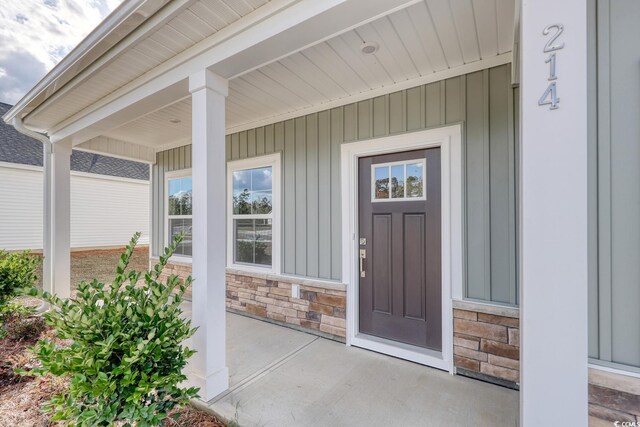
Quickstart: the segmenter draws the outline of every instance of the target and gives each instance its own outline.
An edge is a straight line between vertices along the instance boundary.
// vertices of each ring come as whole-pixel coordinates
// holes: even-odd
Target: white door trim
[[[341,146],[342,243],[342,277],[347,286],[347,311],[346,338],[347,344],[364,348],[453,372],[453,332],[452,295],[462,295],[463,271],[463,220],[462,209],[463,205],[462,160],[462,125],[456,125],[345,144]],[[358,287],[359,279],[357,263],[358,201],[358,158],[368,156],[431,147],[441,147],[442,223],[442,352],[440,353],[360,334],[358,323]]]

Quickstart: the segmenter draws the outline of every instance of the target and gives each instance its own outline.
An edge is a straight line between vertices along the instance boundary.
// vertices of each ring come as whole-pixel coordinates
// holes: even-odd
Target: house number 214
[[[559,44],[558,39],[563,32],[564,28],[562,24],[551,24],[544,28],[542,34],[545,36],[550,36],[542,51],[545,53],[549,53],[549,55],[545,61],[545,63],[549,64],[549,74],[547,81],[549,82],[547,87],[538,101],[538,106],[550,105],[549,109],[552,110],[558,109],[560,100],[557,94],[557,74],[556,70],[557,64],[557,51],[558,51],[564,48],[564,42],[560,43]]]

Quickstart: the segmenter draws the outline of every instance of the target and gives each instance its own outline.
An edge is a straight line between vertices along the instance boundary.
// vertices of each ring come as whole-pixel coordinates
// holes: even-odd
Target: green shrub
[[[134,424],[139,427],[159,425],[173,407],[187,403],[189,399],[196,396],[198,389],[178,387],[186,378],[182,371],[194,351],[184,346],[183,341],[194,334],[190,321],[182,318],[180,306],[185,292],[192,280],[190,276],[185,282],[172,275],[165,284],[158,282],[162,270],[182,239],[179,235],[166,250],[153,270],[144,274],[144,285],[135,286],[142,274],[134,271],[125,272],[140,234],[136,233],[122,255],[116,270],[115,280],[108,286],[95,280],[90,283],[82,282],[74,299],[64,300],[33,288],[32,295],[39,295],[57,309],[45,314],[46,322],[56,330],[57,337],[71,341],[70,347],[58,348],[52,341],[42,340],[33,348],[42,365],[29,373],[38,375],[49,374],[70,377],[69,391],[53,397],[43,408],[53,414],[52,421],[61,420],[69,422],[73,425],[94,426],[110,425],[119,420]]]
[[[13,298],[19,294],[20,290],[33,286],[37,279],[35,271],[40,263],[40,259],[32,254],[28,251],[18,252],[8,252],[0,249],[0,308],[5,307],[10,303]]]
[[[36,269],[40,263],[40,259],[32,254],[28,251],[18,252],[8,252],[0,249],[0,338],[5,338],[7,334],[4,324],[14,315],[25,315],[32,314],[33,309],[21,306],[12,302],[14,298],[27,288],[33,286],[37,279],[35,273]]]

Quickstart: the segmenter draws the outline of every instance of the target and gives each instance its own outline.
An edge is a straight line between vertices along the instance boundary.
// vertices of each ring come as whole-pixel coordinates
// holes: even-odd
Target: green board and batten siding
[[[465,144],[467,297],[512,304],[517,304],[516,270],[515,153],[513,111],[514,100],[510,80],[510,66],[506,65],[394,93],[227,136],[227,160],[237,160],[281,151],[283,162],[283,202],[282,271],[286,274],[333,280],[341,280],[340,144],[345,143],[463,122]],[[164,172],[191,165],[184,158],[187,149],[183,147],[158,153],[158,162],[154,169],[154,239],[156,252],[164,240],[164,221],[157,214],[164,211],[164,192],[157,183],[164,184]]]
[[[597,26],[597,31],[591,31],[592,55],[589,61],[591,74],[590,91],[590,210],[589,355],[602,361],[636,367],[635,371],[640,372],[640,122],[640,43],[640,3],[636,0],[599,0],[590,2],[592,8],[591,25]]]

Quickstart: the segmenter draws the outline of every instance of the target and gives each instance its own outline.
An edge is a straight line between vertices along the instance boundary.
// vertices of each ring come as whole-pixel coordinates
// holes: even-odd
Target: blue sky
[[[15,104],[22,96],[106,17],[123,0],[0,0],[0,102]]]

